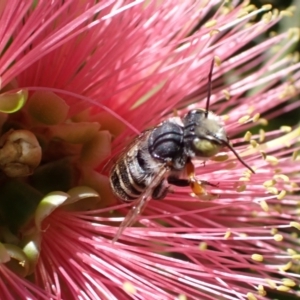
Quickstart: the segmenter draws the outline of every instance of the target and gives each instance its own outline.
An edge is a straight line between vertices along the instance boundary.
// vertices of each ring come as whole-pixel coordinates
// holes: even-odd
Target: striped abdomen
[[[113,167],[110,174],[110,181],[111,187],[115,195],[123,201],[128,202],[132,201],[140,197],[150,185],[154,177],[164,164],[151,156],[148,150],[148,144],[147,140],[148,134],[143,139],[136,143],[126,152],[124,154]],[[152,198],[160,199],[164,197],[166,193],[166,186],[163,180],[154,190],[152,194]]]

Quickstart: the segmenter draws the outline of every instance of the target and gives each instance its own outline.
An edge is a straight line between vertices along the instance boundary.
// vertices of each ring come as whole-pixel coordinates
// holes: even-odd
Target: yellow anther
[[[290,11],[286,10],[282,10],[281,12],[280,10],[280,16],[285,17],[283,16],[292,17],[293,15],[294,14]]]
[[[240,10],[237,15],[237,18],[241,18],[249,14],[248,13],[248,12],[244,10]]]
[[[250,131],[247,131],[244,136],[244,140],[248,142],[251,140],[252,134]]]
[[[274,187],[271,187],[267,188],[267,190],[270,194],[277,195],[278,193],[278,189]]]
[[[265,296],[266,294],[266,292],[263,285],[258,285],[258,292],[260,296]]]
[[[262,209],[266,212],[270,211],[269,210],[269,207],[266,201],[265,200],[261,200],[263,201],[260,201],[260,205]]]
[[[212,29],[214,30],[211,30],[209,34],[211,37],[215,35],[220,33],[220,30],[216,29]]]
[[[218,66],[220,66],[222,62],[220,57],[218,56],[214,56],[215,64]]]
[[[271,279],[267,278],[265,280],[267,284],[268,284],[271,289],[276,289],[277,287],[276,283]]]
[[[250,118],[250,116],[248,115],[244,115],[246,116],[241,117],[238,121],[239,124],[243,124],[247,122]]]
[[[292,159],[294,162],[297,158],[299,154],[299,151],[297,150],[293,152],[292,157]]]
[[[228,90],[222,90],[222,92],[226,100],[229,100],[230,98],[230,92],[229,94]]]
[[[274,8],[272,12],[275,19],[276,18],[279,16],[279,10],[276,8]]]
[[[205,23],[204,27],[207,28],[209,28],[215,26],[217,24],[217,20],[212,20],[208,21],[207,23]]]
[[[288,292],[290,289],[291,288],[283,285],[281,285],[277,287],[277,290],[283,292]]]
[[[286,192],[287,191],[283,190],[277,195],[277,199],[280,200],[281,200],[286,196]]]
[[[249,292],[247,294],[247,299],[250,300],[257,300],[257,296],[256,298],[255,295],[253,293]]]
[[[228,229],[224,236],[224,239],[228,239],[231,235],[231,231]]]
[[[281,180],[286,183],[288,183],[290,180],[288,176],[283,174],[277,174],[272,177],[276,180]]]
[[[267,11],[272,9],[272,5],[270,4],[264,4],[266,5],[262,5],[262,8]]]
[[[229,120],[230,118],[230,116],[228,115],[224,115],[223,114],[222,119],[224,122]]]
[[[257,147],[259,144],[254,140],[250,140],[250,143],[253,148],[257,148]]]
[[[290,185],[292,188],[293,189],[298,189],[299,187],[299,185],[295,182],[291,182]]]
[[[292,266],[292,262],[290,260],[288,263],[284,265],[279,267],[279,270],[285,272],[289,270]]]
[[[250,178],[248,177],[241,177],[240,176],[239,181],[247,182],[245,181],[250,181]]]
[[[281,125],[280,130],[283,132],[288,133],[292,131],[292,127],[288,126],[284,126],[286,125],[282,126]]]
[[[252,172],[251,171],[247,169],[247,171],[246,169],[243,173],[244,176],[250,178],[252,174]]]
[[[259,141],[260,143],[264,141],[265,139],[265,131],[262,129],[260,129],[259,132]]]
[[[300,223],[293,221],[291,223],[290,221],[290,226],[295,228],[299,230],[300,230]]]
[[[276,228],[272,228],[271,230],[271,234],[274,235],[278,233],[278,229]]]
[[[199,249],[203,251],[206,250],[207,250],[207,243],[205,242],[201,242],[199,245]]]
[[[272,19],[272,13],[270,12],[265,13],[262,17],[262,19],[265,23],[269,23]]]
[[[282,281],[283,285],[288,287],[292,287],[296,286],[295,280],[294,282],[292,279],[287,278],[283,278]]]
[[[267,155],[265,159],[265,160],[271,164],[272,165],[276,165],[280,162],[279,161],[275,156]]]
[[[272,180],[268,180],[263,183],[263,186],[267,188],[267,187],[271,187],[275,185],[276,183],[276,182],[273,178]]]
[[[268,124],[268,120],[264,118],[260,118],[258,121],[260,125],[261,124],[263,126],[267,126]]]
[[[252,260],[259,262],[262,262],[264,260],[263,255],[259,254],[254,254],[251,256]]]
[[[274,236],[274,240],[277,242],[281,242],[283,240],[283,236],[280,234],[275,234]]]
[[[291,255],[296,255],[297,253],[294,249],[288,248],[287,251],[288,254]]]
[[[252,120],[253,118],[253,122],[257,122],[260,118],[260,113],[256,113],[253,117]]]
[[[255,5],[251,4],[247,6],[242,9],[246,11],[248,12],[251,12],[256,10],[257,8]]]

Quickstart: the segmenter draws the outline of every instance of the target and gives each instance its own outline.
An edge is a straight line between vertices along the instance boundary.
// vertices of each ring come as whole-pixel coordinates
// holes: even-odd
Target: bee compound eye
[[[195,138],[193,141],[193,146],[195,154],[198,157],[209,157],[213,156],[219,152],[222,146],[217,143],[216,143],[213,141],[206,139]]]

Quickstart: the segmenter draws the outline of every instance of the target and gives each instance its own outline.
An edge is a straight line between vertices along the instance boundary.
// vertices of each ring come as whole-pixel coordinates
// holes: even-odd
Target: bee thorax
[[[167,164],[172,168],[177,169],[183,169],[185,165],[186,159],[184,152],[183,127],[176,123],[171,122],[174,120],[170,119],[162,123],[152,131],[149,137],[148,145],[150,154],[157,159]]]

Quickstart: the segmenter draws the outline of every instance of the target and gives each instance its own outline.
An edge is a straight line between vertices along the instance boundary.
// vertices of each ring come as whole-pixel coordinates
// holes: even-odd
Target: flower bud
[[[32,174],[33,170],[39,165],[41,160],[42,152],[41,148],[34,134],[29,131],[25,130],[11,130],[6,133],[0,138],[0,169],[9,177],[23,177]]]

